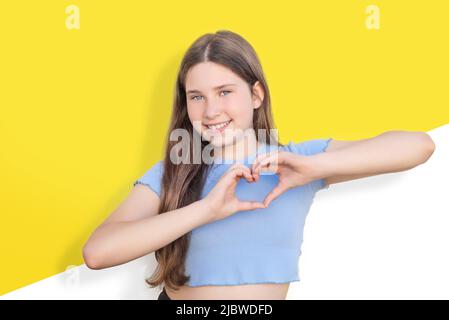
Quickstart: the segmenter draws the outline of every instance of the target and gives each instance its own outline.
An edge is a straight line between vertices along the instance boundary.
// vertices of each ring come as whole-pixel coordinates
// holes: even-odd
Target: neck
[[[214,150],[214,162],[225,162],[227,163],[242,160],[246,158],[251,155],[254,155],[257,151],[259,147],[259,144],[254,133],[252,133],[243,136],[238,140],[234,143],[220,147],[216,147]]]

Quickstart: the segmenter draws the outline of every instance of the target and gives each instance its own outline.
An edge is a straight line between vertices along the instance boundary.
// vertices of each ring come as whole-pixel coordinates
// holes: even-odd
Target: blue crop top
[[[223,219],[202,225],[192,230],[185,263],[185,274],[191,278],[185,285],[192,286],[217,285],[233,285],[263,283],[284,283],[299,281],[299,262],[305,220],[317,191],[328,188],[323,178],[304,185],[290,189],[271,202],[268,208],[237,212]],[[264,201],[265,196],[278,184],[278,176],[274,174],[261,175],[258,182],[249,183],[244,179],[240,179],[236,188],[236,196],[242,200]],[[331,138],[310,140],[298,143],[291,142],[278,148],[282,150],[308,156],[325,151]],[[134,182],[134,186],[139,183],[147,186],[160,196],[161,192],[161,181],[163,170],[163,163],[161,159],[145,172],[143,176]],[[220,178],[232,164],[228,163],[214,163],[206,179],[201,198],[205,197]],[[251,155],[239,161],[250,167],[256,155]],[[263,153],[277,147],[265,145],[258,149],[257,154]]]

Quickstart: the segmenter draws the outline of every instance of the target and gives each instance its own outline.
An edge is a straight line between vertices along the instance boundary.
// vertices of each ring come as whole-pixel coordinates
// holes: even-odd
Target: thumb
[[[239,202],[238,209],[240,211],[251,210],[258,209],[262,209],[267,207],[263,203],[259,202],[247,201],[245,202]]]
[[[264,204],[267,208],[271,202],[287,190],[288,188],[283,185],[279,184],[266,196],[266,197],[264,200]]]

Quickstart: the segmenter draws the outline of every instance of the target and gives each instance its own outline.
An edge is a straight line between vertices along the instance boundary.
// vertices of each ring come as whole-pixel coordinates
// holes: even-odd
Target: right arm
[[[227,217],[238,211],[251,210],[265,207],[262,203],[246,201],[241,201],[235,197],[235,188],[238,180],[242,177],[253,183],[249,168],[239,165],[235,165],[224,174],[205,198],[194,202],[189,205],[158,215],[159,197],[154,191],[141,184],[136,185],[125,200],[92,234],[83,248],[83,257],[87,266],[92,269],[102,269],[125,263],[155,251],[165,246],[199,226]]]
[[[83,256],[87,266],[92,269],[101,269],[125,263],[150,253],[172,242],[198,226],[211,222],[212,215],[205,201],[200,200],[183,207],[161,214],[157,214],[157,208],[159,204],[159,199],[156,193],[143,185],[139,184],[134,187],[129,196],[114,214],[95,230],[83,248]],[[139,201],[146,216],[135,220],[130,220],[131,210],[128,215],[125,208],[132,206],[132,201]],[[126,214],[127,220],[123,219]]]

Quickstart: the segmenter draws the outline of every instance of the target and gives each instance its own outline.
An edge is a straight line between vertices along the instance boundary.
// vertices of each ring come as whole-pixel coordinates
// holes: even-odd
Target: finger
[[[251,171],[248,167],[242,164],[240,164],[239,169],[240,167],[243,171],[245,179],[249,182],[253,182],[254,180],[253,175],[252,177]]]
[[[268,170],[268,165],[264,164],[263,165],[259,165],[255,171],[252,173],[258,177],[260,177],[260,175],[264,172]]]
[[[254,181],[258,182],[260,177],[258,173],[254,172],[252,172],[252,174]]]
[[[267,171],[278,172],[278,159],[277,155],[273,155],[271,156],[266,158],[262,160],[261,161],[257,166],[255,170],[255,173],[259,175],[261,171]]]
[[[264,203],[267,208],[271,202],[278,197],[287,190],[287,188],[279,184],[266,196],[265,200],[264,198]]]
[[[245,166],[241,163],[236,163],[232,165],[228,170],[229,171],[231,171],[235,169],[239,168],[243,169],[247,167]]]
[[[247,168],[247,170],[242,169],[243,175],[248,182],[250,182],[254,181],[254,179],[249,170],[249,168]]]
[[[239,202],[238,209],[240,211],[253,210],[258,209],[262,209],[267,207],[263,204],[265,203],[257,202],[248,201],[246,202]]]
[[[276,158],[271,161],[267,164],[267,171],[271,173],[278,173],[279,171],[279,160],[277,156],[276,157]]]
[[[286,162],[286,157],[285,159],[286,154],[284,152],[280,151],[275,151],[277,152],[273,152],[271,156],[265,159],[264,162],[266,162],[268,167],[268,171],[278,172],[279,168],[280,165]]]
[[[252,182],[254,180],[248,167],[245,166],[241,164],[237,164],[235,165],[228,170],[229,174],[234,178],[243,176],[248,182]]]
[[[237,163],[233,165],[229,168],[229,172],[230,171],[234,169],[239,168],[244,170],[250,172],[250,169],[245,165],[241,163]]]
[[[265,153],[258,156],[254,162],[251,168],[252,170],[250,171],[254,172],[258,170],[261,165],[262,162],[276,154],[279,151],[270,151],[272,152]]]
[[[261,166],[262,166],[262,161],[263,161],[269,157],[267,154],[264,158],[260,159],[259,159],[257,163],[256,162],[253,168],[252,167],[252,172],[258,174],[259,174]]]
[[[254,162],[251,167],[251,170],[254,177],[255,181],[258,181],[260,177],[260,163],[265,159],[271,156],[275,151],[271,151],[271,152],[264,153],[259,155],[256,157]]]
[[[264,172],[268,170],[268,166],[265,164],[261,165],[260,163],[257,168],[254,170],[253,174],[257,182],[260,178],[260,174],[261,176],[262,172]]]
[[[256,167],[259,162],[260,164],[260,161],[266,157],[267,157],[271,154],[267,153],[265,153],[258,155],[254,160],[254,161],[251,167],[252,172]]]
[[[273,163],[278,161],[279,156],[279,152],[277,151],[273,151],[269,153],[267,153],[265,157],[259,159],[255,165],[254,168],[255,171],[260,170],[261,165],[262,166],[266,166],[268,163],[272,162]]]

